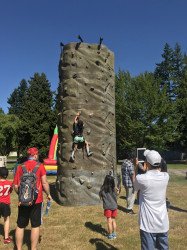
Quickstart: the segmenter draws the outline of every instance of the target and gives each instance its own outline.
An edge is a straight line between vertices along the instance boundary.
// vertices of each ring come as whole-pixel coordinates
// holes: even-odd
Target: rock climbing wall
[[[115,122],[115,91],[114,68],[114,54],[106,46],[102,45],[82,43],[70,43],[63,47],[59,64],[59,70],[60,86],[59,93],[61,105],[58,116],[58,121],[59,141],[57,153],[58,163],[57,179],[56,184],[58,192],[58,196],[61,204],[66,205],[87,205],[98,204],[100,201],[98,194],[105,176],[110,171],[116,172],[116,145]],[[73,140],[72,134],[73,128],[73,123],[77,112],[80,112],[80,118],[84,123],[84,136],[89,145],[93,155],[88,157],[84,149],[81,148],[76,151],[74,163],[70,159],[72,150]]]

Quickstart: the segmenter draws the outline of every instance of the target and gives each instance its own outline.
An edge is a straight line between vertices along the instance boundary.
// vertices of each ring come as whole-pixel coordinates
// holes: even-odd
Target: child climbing
[[[116,238],[116,221],[115,219],[117,215],[117,195],[119,192],[119,190],[115,187],[115,183],[114,178],[111,174],[106,175],[105,179],[100,191],[99,195],[103,202],[104,215],[107,219],[107,224],[108,234],[107,238],[111,240]]]
[[[75,159],[75,153],[78,148],[78,145],[81,144],[83,149],[85,149],[88,157],[92,155],[94,153],[89,150],[89,144],[85,139],[83,135],[84,125],[83,121],[80,118],[80,113],[79,111],[75,117],[73,125],[73,149],[71,155],[71,161],[74,161]]]

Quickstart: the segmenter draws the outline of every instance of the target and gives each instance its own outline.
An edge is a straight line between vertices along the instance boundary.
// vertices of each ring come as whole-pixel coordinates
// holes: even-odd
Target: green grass
[[[60,250],[110,250],[140,250],[140,242],[138,220],[137,214],[133,216],[124,213],[124,209],[126,206],[126,202],[124,198],[125,194],[123,186],[117,202],[119,203],[118,215],[116,219],[118,239],[112,241],[108,240],[104,234],[106,231],[106,220],[103,215],[103,211],[102,204],[94,206],[66,207],[58,205],[54,200],[48,215],[43,217],[43,224],[41,228],[42,241],[38,246],[37,250],[49,250],[53,249]],[[187,226],[187,180],[183,178],[183,176],[175,174],[171,174],[167,195],[172,207],[169,211],[170,228],[169,233],[169,242],[171,250],[185,250],[187,245]],[[10,219],[10,228],[11,236],[14,237],[17,215],[17,195],[13,192],[11,196],[11,205],[12,213]],[[2,245],[3,233],[3,221],[1,218],[0,225],[0,249],[12,250],[15,244],[11,244],[6,247]],[[30,226],[28,226],[25,231],[23,250],[28,250],[30,231]],[[56,176],[47,176],[49,183],[54,183],[56,179]],[[134,211],[138,214],[138,205],[134,204]],[[9,180],[14,176],[10,173]]]
[[[179,175],[175,174],[170,174],[169,185],[171,183],[172,184],[173,183],[181,185],[185,185],[183,184],[187,185],[187,181],[186,176]]]
[[[16,163],[7,163],[7,167],[10,171],[11,170],[15,167]]]
[[[187,171],[187,164],[168,164],[168,169],[175,169],[179,170],[177,169],[184,170],[186,169]]]

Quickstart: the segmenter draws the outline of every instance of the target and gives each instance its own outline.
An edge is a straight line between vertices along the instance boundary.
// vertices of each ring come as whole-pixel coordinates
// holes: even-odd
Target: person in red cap
[[[31,225],[31,249],[34,250],[36,249],[38,243],[40,230],[41,221],[43,196],[42,191],[46,193],[48,201],[49,200],[51,200],[49,185],[46,176],[46,171],[44,165],[38,161],[38,149],[34,147],[27,149],[28,157],[27,161],[23,163],[24,164],[18,166],[14,179],[14,189],[18,195],[22,175],[25,167],[28,172],[32,172],[38,165],[38,168],[36,172],[36,179],[37,177],[36,185],[38,193],[37,197],[34,203],[28,206],[20,205],[19,203],[18,208],[18,214],[16,231],[15,235],[16,239],[16,245],[18,250],[21,250],[22,248],[24,233],[24,229],[28,224],[30,219]]]

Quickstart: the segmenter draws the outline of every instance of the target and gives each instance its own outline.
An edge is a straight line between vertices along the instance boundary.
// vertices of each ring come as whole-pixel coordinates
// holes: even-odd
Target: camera
[[[138,162],[143,163],[145,162],[145,158],[144,153],[146,149],[147,148],[137,148],[136,153],[136,157],[137,155]]]

